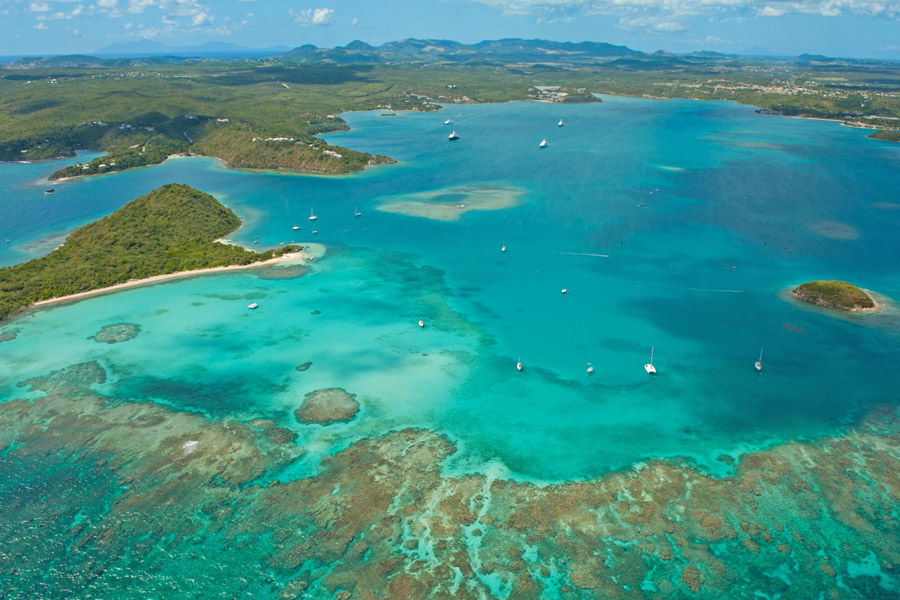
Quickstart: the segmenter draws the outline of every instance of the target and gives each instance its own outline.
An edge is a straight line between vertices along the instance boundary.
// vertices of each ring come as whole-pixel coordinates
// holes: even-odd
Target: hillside
[[[900,65],[887,61],[837,59],[808,55],[792,59],[755,58],[709,53],[675,55],[663,52],[650,54],[604,43],[506,39],[467,44],[445,40],[407,39],[375,46],[356,41],[339,48],[323,49],[307,44],[273,57],[239,61],[184,60],[164,58],[104,61],[90,57],[52,57],[36,61],[24,60],[0,71],[0,160],[15,161],[73,156],[78,149],[101,150],[108,154],[86,165],[74,165],[58,173],[57,177],[87,175],[158,163],[171,153],[192,153],[224,159],[231,167],[331,173],[349,173],[390,159],[330,145],[316,136],[347,128],[337,114],[361,110],[435,110],[441,105],[536,99],[564,102],[593,101],[597,94],[732,101],[752,105],[767,113],[837,119],[882,132],[873,137],[896,141],[900,127]]]
[[[106,287],[132,280],[187,270],[230,265],[243,265],[271,258],[297,247],[285,247],[262,253],[251,252],[239,247],[213,242],[237,229],[241,222],[231,210],[223,206],[211,196],[186,185],[169,184],[130,202],[112,214],[78,229],[69,236],[65,243],[47,256],[22,264],[0,269],[0,320],[38,301]]]

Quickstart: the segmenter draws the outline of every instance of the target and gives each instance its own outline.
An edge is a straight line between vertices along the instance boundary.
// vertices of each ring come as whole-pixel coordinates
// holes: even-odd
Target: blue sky
[[[315,0],[311,2],[259,0],[0,0],[0,55],[78,53],[89,53],[113,43],[147,39],[177,46],[223,41],[251,47],[296,46],[309,43],[322,47],[341,46],[357,38],[374,45],[409,37],[451,39],[467,43],[504,37],[544,38],[565,41],[603,41],[648,51],[663,49],[678,52],[700,50],[745,53],[756,48],[779,54],[818,53],[835,56],[900,58],[900,0],[569,0]]]

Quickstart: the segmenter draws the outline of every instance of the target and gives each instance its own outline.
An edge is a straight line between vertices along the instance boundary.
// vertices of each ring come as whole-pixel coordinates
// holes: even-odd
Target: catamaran
[[[653,361],[654,347],[651,347],[651,353],[650,362],[644,365],[645,370],[648,374],[655,375],[656,373],[656,369],[652,361]]]
[[[314,221],[317,220],[317,216],[314,213],[313,207],[311,204],[311,213],[309,219],[310,221]]]
[[[758,361],[756,361],[754,365],[755,369],[759,372],[761,372],[762,368],[762,363],[761,363],[763,352],[763,347],[761,347],[760,355]]]

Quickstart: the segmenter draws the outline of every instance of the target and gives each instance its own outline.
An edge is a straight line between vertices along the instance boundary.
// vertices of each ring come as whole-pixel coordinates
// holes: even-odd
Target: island
[[[877,304],[867,292],[847,282],[831,280],[806,282],[793,290],[790,294],[802,301],[827,308],[853,312],[875,310],[879,308]]]
[[[211,196],[187,185],[168,184],[132,201],[110,215],[74,231],[61,246],[44,257],[0,269],[0,320],[41,301],[74,295],[155,277],[212,268],[256,264],[288,256],[302,248],[298,246],[286,246],[264,252],[252,252],[240,247],[215,241],[237,229],[242,223],[235,214]]]

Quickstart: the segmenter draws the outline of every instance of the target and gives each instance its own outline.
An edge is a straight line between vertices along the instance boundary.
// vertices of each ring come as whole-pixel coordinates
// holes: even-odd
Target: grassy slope
[[[134,279],[187,270],[236,264],[247,264],[274,257],[276,252],[257,253],[212,241],[234,231],[241,223],[231,210],[221,205],[211,196],[185,185],[169,184],[132,201],[114,213],[77,230],[70,235],[65,244],[44,257],[22,264],[0,269],[0,320],[36,301],[107,287]],[[279,249],[277,253],[283,253],[288,247]]]

